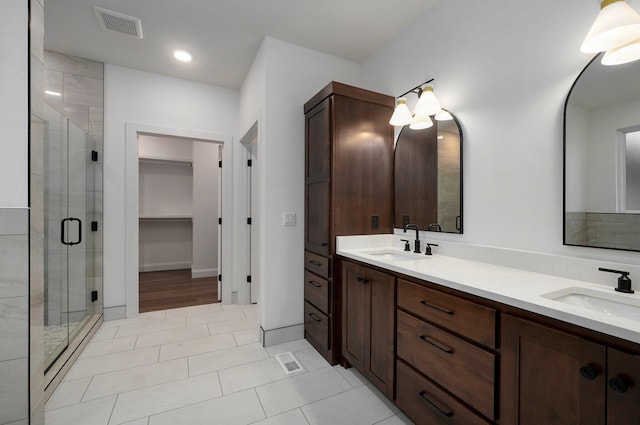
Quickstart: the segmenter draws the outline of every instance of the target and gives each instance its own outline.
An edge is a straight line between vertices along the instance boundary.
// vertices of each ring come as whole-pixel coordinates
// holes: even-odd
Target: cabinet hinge
[[[222,223],[222,219],[220,216],[218,219],[218,224],[221,225]]]
[[[251,283],[252,282],[252,278],[251,275],[248,275],[246,279],[247,283]]]
[[[91,224],[91,231],[95,232],[98,231],[98,222],[96,221],[92,221]]]
[[[248,159],[247,164],[248,167],[252,167],[252,159]]]
[[[222,161],[219,161],[218,163],[218,167],[221,168],[222,168]]]
[[[98,292],[97,290],[93,290],[91,293],[91,302],[94,302],[98,300]]]
[[[94,150],[92,150],[91,153],[91,161],[93,162],[97,162],[98,160],[98,152]]]
[[[221,282],[222,282],[222,274],[219,274],[218,277],[218,281]]]
[[[252,223],[252,219],[253,218],[249,217],[247,219],[247,225],[251,225]]]

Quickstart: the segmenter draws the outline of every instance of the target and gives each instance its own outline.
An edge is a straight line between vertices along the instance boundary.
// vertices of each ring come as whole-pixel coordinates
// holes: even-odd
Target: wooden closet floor
[[[176,270],[139,273],[139,309],[141,313],[145,312],[168,309],[214,303],[218,302],[217,285],[217,277],[212,277],[192,279],[190,269]]]

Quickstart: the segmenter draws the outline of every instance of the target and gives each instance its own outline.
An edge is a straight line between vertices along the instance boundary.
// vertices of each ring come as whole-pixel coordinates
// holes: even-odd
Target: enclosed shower
[[[89,135],[47,103],[44,142],[44,272],[45,284],[44,289],[45,307],[44,312],[45,370],[59,368],[58,363],[63,362],[102,315],[102,178],[101,139]]]

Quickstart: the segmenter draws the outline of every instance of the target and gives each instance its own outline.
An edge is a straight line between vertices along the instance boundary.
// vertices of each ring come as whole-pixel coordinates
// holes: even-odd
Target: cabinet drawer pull
[[[361,283],[366,284],[369,282],[369,279],[368,279],[361,277],[357,277],[357,281]]]
[[[419,338],[425,342],[435,347],[440,350],[445,352],[449,354],[453,354],[454,353],[454,349],[447,346],[433,339],[426,335],[421,335]]]
[[[309,263],[313,265],[318,267],[322,266],[322,263],[319,262],[314,260],[309,260]]]
[[[584,378],[588,380],[595,380],[597,376],[597,372],[595,368],[592,366],[584,366],[580,368],[580,375]]]
[[[420,303],[424,306],[435,310],[449,315],[454,315],[455,313],[454,311],[435,305],[428,303],[424,300],[421,300]]]
[[[421,391],[419,394],[420,397],[444,415],[448,417],[453,417],[454,413],[451,409],[437,400],[435,398],[425,391]]]
[[[628,386],[627,382],[623,379],[618,377],[619,378],[614,378],[610,380],[609,379],[609,384],[612,390],[618,393],[626,393],[628,390]]]
[[[321,288],[322,286],[321,284],[315,281],[311,280],[309,281],[308,281],[311,285],[317,288]]]
[[[323,320],[314,313],[310,313],[308,314],[314,321],[319,322],[320,322]]]

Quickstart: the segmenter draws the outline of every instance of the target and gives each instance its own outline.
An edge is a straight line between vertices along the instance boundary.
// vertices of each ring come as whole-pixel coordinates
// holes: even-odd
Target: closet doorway
[[[187,139],[173,136],[138,134],[139,178],[138,182],[139,240],[138,252],[139,264],[139,313],[211,303],[220,301],[219,283],[221,250],[221,227],[219,221],[221,214],[221,174],[219,166],[222,156],[222,144],[209,141]]]

